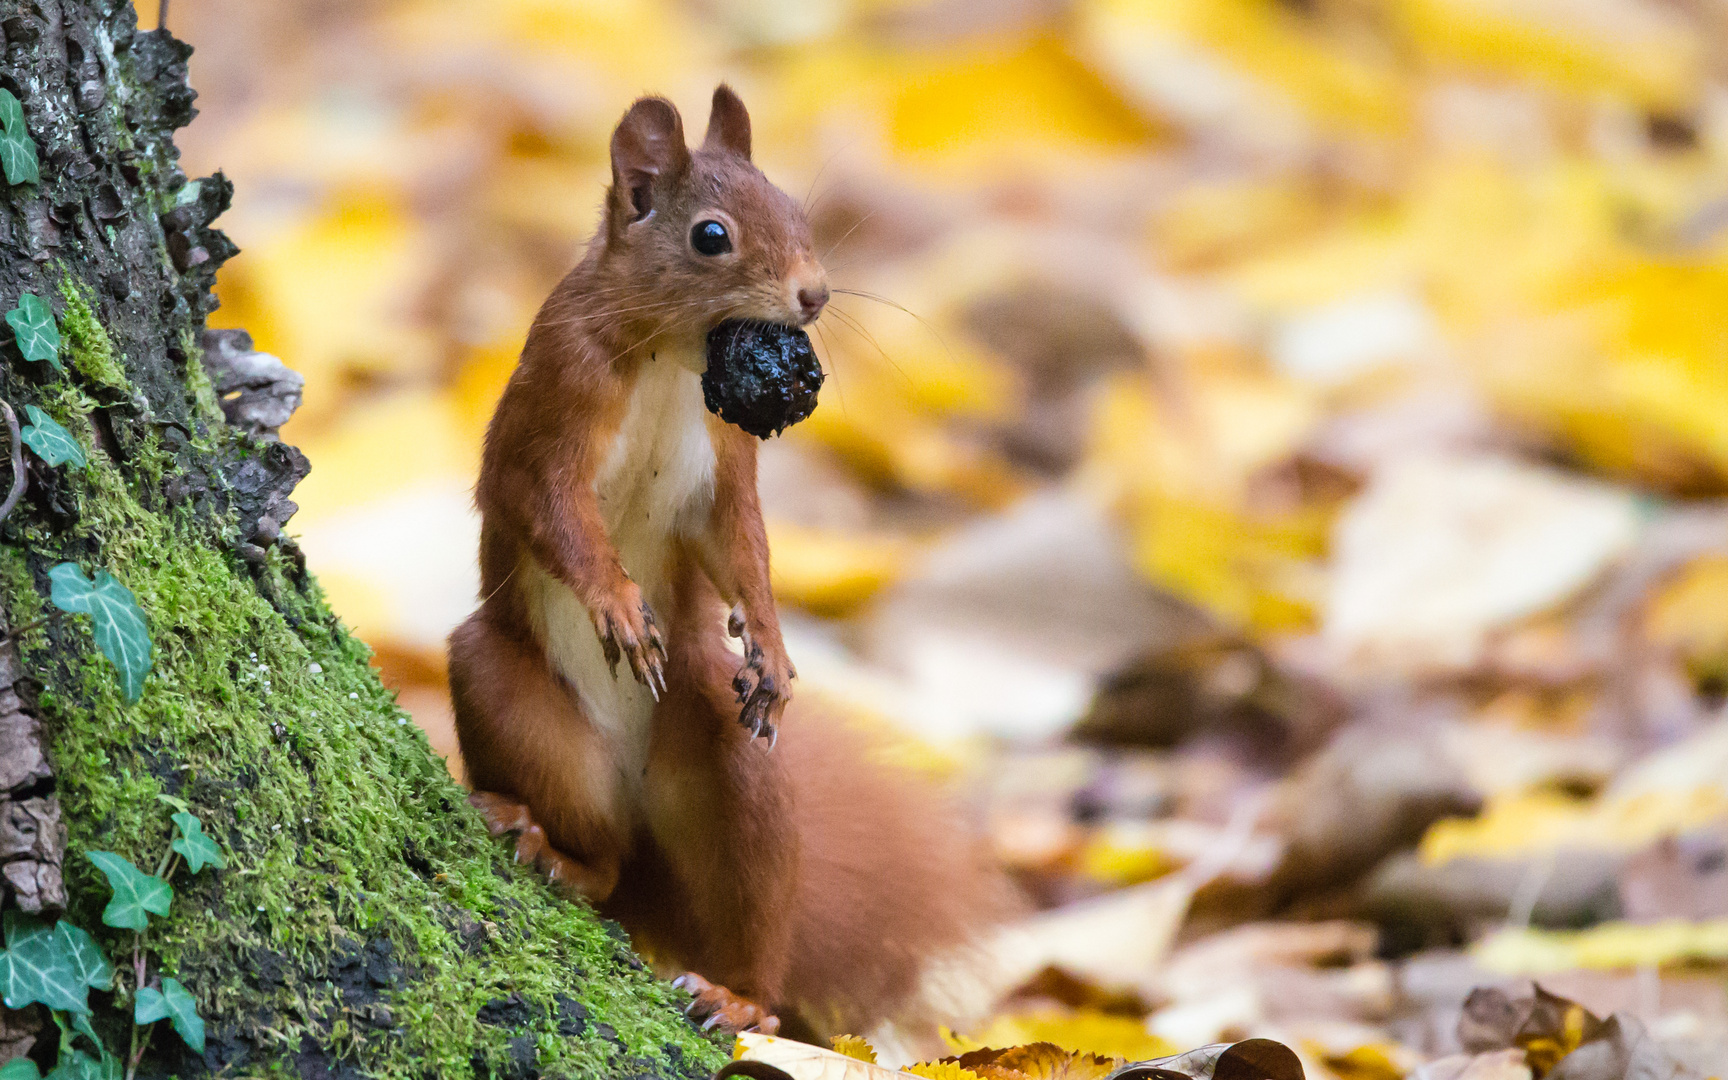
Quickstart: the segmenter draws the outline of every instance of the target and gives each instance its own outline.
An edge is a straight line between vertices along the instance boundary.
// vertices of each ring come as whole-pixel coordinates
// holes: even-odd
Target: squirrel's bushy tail
[[[951,1017],[928,1015],[932,1005],[922,992],[932,964],[960,962],[1021,905],[1013,889],[988,858],[975,830],[936,780],[888,761],[889,740],[805,699],[792,703],[777,752],[784,755],[800,842],[800,871],[792,904],[792,962],[786,978],[784,1000],[820,1036],[864,1034],[884,1021],[906,1021],[931,1030]]]

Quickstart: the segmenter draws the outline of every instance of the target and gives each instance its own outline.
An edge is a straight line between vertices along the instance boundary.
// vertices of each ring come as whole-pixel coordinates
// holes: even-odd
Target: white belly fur
[[[709,434],[699,376],[665,350],[642,367],[624,419],[596,477],[595,487],[608,533],[627,570],[651,606],[663,613],[669,600],[668,568],[674,536],[692,536],[704,525],[713,501],[715,458]],[[572,591],[529,557],[519,572],[530,618],[551,662],[575,688],[588,719],[612,742],[623,780],[634,787],[646,766],[649,723],[654,703],[648,689],[634,679],[625,661],[613,677],[588,611]]]

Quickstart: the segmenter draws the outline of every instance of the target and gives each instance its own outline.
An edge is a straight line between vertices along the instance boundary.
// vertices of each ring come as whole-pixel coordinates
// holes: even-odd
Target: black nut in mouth
[[[793,327],[756,320],[726,320],[709,332],[706,343],[707,368],[702,377],[705,404],[713,414],[763,440],[812,415],[824,374],[805,331]]]

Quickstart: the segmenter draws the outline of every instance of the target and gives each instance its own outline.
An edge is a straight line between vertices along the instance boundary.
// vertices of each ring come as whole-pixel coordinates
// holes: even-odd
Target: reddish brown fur
[[[1000,905],[998,882],[977,862],[956,818],[924,784],[872,761],[868,742],[836,724],[794,710],[773,753],[740,724],[740,699],[749,695],[771,723],[779,723],[794,675],[782,641],[768,577],[768,551],[756,490],[756,440],[708,415],[703,418],[714,450],[713,505],[705,523],[671,549],[666,609],[652,614],[609,537],[595,485],[644,365],[661,349],[698,347],[712,325],[733,315],[799,322],[814,317],[808,295],[828,295],[801,210],[749,163],[749,119],[737,97],[720,88],[703,148],[688,152],[676,110],[658,98],[637,102],[615,132],[605,226],[540,311],[488,433],[476,498],[482,514],[482,605],[450,640],[451,679],[462,753],[474,788],[525,803],[571,882],[652,951],[772,1008],[794,1006],[818,1024],[858,1031],[906,1002],[928,957],[969,941]],[[520,580],[530,558],[572,591],[642,682],[662,674],[666,690],[651,714],[642,782],[619,778],[614,746],[593,722],[533,629]],[[723,220],[738,243],[734,258],[704,259],[689,248],[688,231],[697,212]],[[722,630],[727,605],[735,605],[749,649],[742,669]]]

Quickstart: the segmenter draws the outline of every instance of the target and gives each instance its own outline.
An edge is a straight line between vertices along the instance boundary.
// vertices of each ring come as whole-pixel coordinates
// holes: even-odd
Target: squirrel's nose
[[[807,323],[817,318],[830,298],[830,289],[825,282],[812,286],[800,287],[796,293],[803,319]]]

